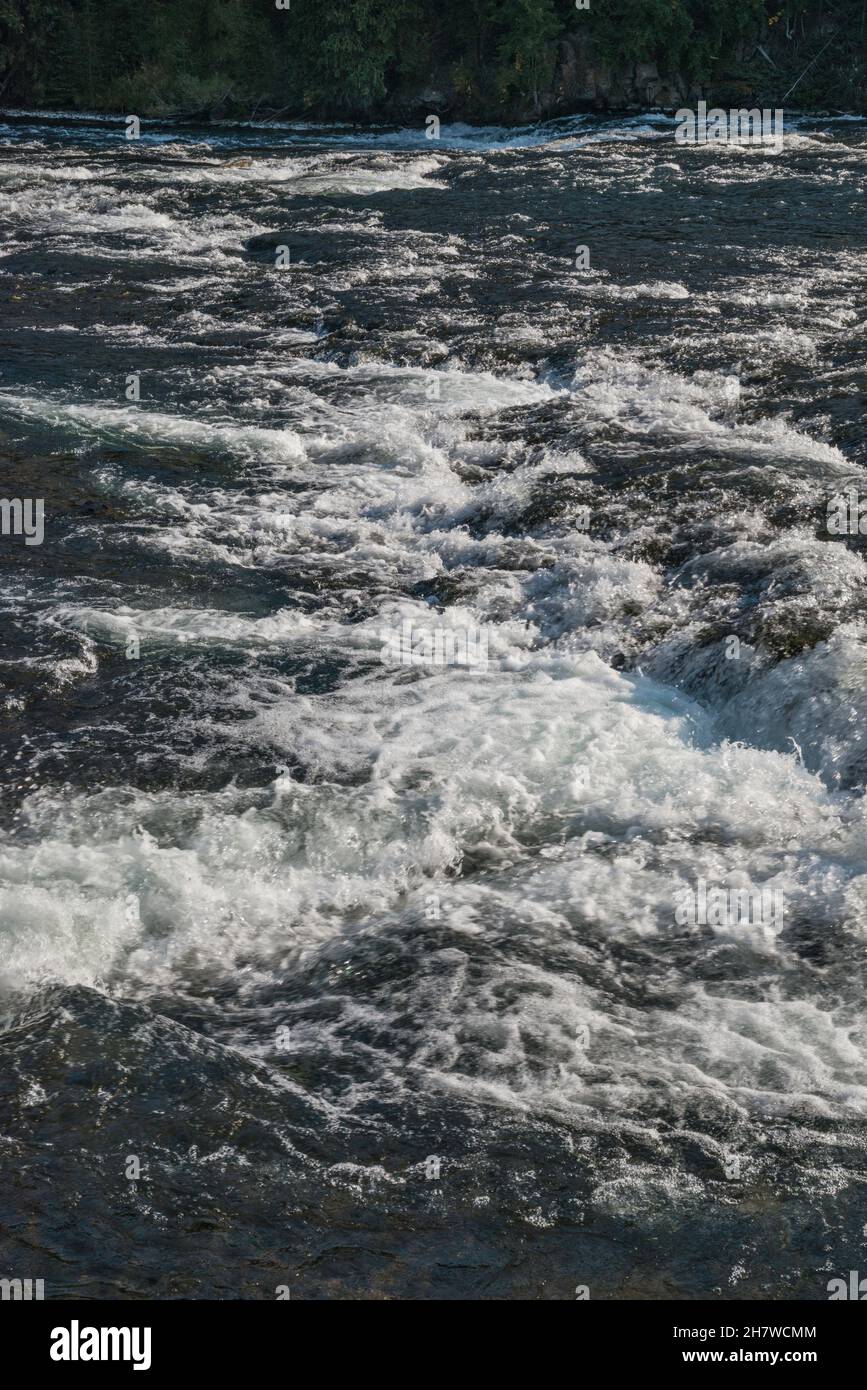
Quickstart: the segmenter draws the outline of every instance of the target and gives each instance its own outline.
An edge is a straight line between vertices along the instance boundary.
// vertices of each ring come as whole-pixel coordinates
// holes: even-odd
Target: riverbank
[[[156,119],[276,119],[406,124],[433,114],[449,122],[512,124],[584,113],[637,112],[697,105],[782,107],[806,112],[867,112],[867,4],[862,0],[804,0],[795,15],[758,0],[720,0],[712,11],[675,0],[618,0],[582,11],[563,0],[505,0],[497,7],[413,3],[344,7],[324,1],[315,9],[258,11],[244,7],[215,13],[200,0],[178,0],[168,16],[158,5],[139,16],[132,35],[120,0],[107,0],[96,19],[73,0],[46,26],[28,29],[25,14],[13,21],[20,0],[10,0],[10,10],[0,16],[0,101],[9,107],[89,111]]]

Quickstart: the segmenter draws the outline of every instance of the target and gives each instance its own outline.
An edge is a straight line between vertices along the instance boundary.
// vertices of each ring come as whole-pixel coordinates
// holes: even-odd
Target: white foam
[[[851,465],[839,448],[803,434],[778,415],[752,423],[730,417],[733,394],[729,386],[738,382],[722,373],[695,371],[690,377],[645,365],[633,357],[618,356],[607,350],[590,354],[576,369],[573,387],[576,408],[588,425],[600,430],[614,424],[626,434],[637,437],[660,435],[716,453],[727,450],[773,461],[808,463],[812,469],[821,464],[829,477],[851,474]]]
[[[210,974],[267,981],[276,964],[347,929],[379,931],[392,913],[423,922],[432,891],[457,937],[510,932],[559,960],[557,968],[497,955],[480,975],[459,947],[420,954],[418,972],[397,984],[382,1023],[406,1008],[417,1023],[399,1074],[383,1057],[392,1088],[411,1076],[491,1102],[540,1111],[630,1111],[654,1084],[674,1094],[709,1093],[744,1111],[843,1113],[863,1105],[867,1055],[844,1028],[808,1003],[747,1002],[682,982],[677,1012],[636,1010],[581,980],[583,920],[597,940],[661,941],[672,935],[677,891],[700,875],[777,883],[796,901],[814,902],[833,864],[840,881],[864,868],[864,815],[840,804],[789,756],[713,743],[705,716],[662,687],[615,674],[592,654],[561,656],[515,649],[485,674],[448,670],[396,691],[389,680],[347,687],[328,698],[275,699],[244,727],[249,738],[304,761],[305,783],[283,774],[259,802],[232,789],[209,796],[107,792],[88,797],[30,797],[23,818],[34,840],[0,845],[6,981],[22,984],[57,978],[104,985],[117,974],[135,992]],[[786,942],[746,938],[732,948],[786,954]],[[465,881],[451,876],[467,856],[488,869]],[[320,1041],[314,1024],[292,1041],[300,1052]],[[575,1041],[584,1027],[591,1033],[589,1051]]]
[[[245,184],[290,185],[293,192],[306,196],[327,193],[372,194],[397,190],[441,187],[433,176],[442,169],[444,161],[436,157],[405,159],[378,155],[354,156],[336,154],[327,159],[324,170],[322,158],[284,159],[278,157],[245,160],[243,156],[210,161],[194,168],[182,162],[172,172],[172,181],[181,184],[216,183],[222,185]],[[150,170],[150,178],[165,179],[165,173]]]
[[[34,792],[0,845],[0,929],[4,982],[29,989],[52,978],[140,994],[230,985],[244,1002],[328,943],[347,955],[394,930],[401,943],[388,991],[353,996],[334,969],[327,1016],[305,1017],[291,1035],[299,1059],[333,1046],[364,1007],[374,1087],[440,1090],[525,1111],[644,1124],[657,1096],[676,1112],[699,1098],[728,1117],[861,1114],[867,1094],[867,1038],[850,1016],[783,987],[802,968],[796,936],[678,928],[675,897],[698,880],[778,887],[797,929],[829,926],[856,944],[867,927],[864,805],[831,787],[861,757],[865,638],[859,627],[762,677],[713,716],[658,682],[617,674],[597,654],[622,641],[635,614],[691,620],[693,595],[667,592],[659,570],[585,534],[564,510],[516,527],[524,512],[571,475],[594,473],[576,445],[529,444],[523,429],[486,429],[495,413],[529,407],[556,418],[570,438],[611,441],[626,455],[694,449],[809,482],[852,473],[844,454],[784,419],[752,420],[732,409],[734,376],[702,369],[677,373],[627,354],[587,350],[567,391],[525,375],[387,367],[359,356],[350,368],[292,357],[316,335],[277,324],[269,358],[209,362],[190,410],[0,391],[0,411],[17,424],[172,455],[173,473],[144,479],[111,462],[100,465],[99,483],[125,503],[111,542],[156,549],[194,579],[199,562],[262,572],[325,578],[308,611],[215,608],[171,592],[70,585],[40,607],[40,621],[80,637],[80,654],[54,662],[56,680],[84,680],[138,635],[144,663],[187,650],[203,672],[231,646],[233,677],[177,716],[214,756],[226,741],[284,768],[265,790]],[[254,226],[239,215],[191,220],[175,188],[253,189],[269,229],[290,196],[435,188],[474,154],[418,153],[422,132],[401,133],[371,150],[338,133],[327,156],[308,157],[298,130],[271,156],[244,163],[167,146],[163,167],[144,172],[135,199],[125,202],[101,165],[63,182],[41,154],[33,180],[3,180],[6,205],[28,234],[36,226],[123,257],[153,246],[185,266],[190,256],[237,249]],[[623,121],[602,132],[581,119],[522,131],[445,129],[446,149],[497,148],[496,165],[517,166],[521,146],[548,146],[555,177],[571,178],[584,144],[605,141],[599,180],[647,180],[649,167],[636,142],[671,141],[670,121]],[[459,239],[384,237],[377,215],[359,211],[325,223],[365,237],[386,266],[337,266],[327,288],[417,281],[433,298],[439,274],[476,275]],[[727,566],[746,575],[764,550],[772,572],[804,565],[818,601],[857,593],[861,559],[795,535],[790,560],[744,507],[742,540],[695,561],[696,590]],[[407,623],[459,632],[485,625],[490,651],[485,669],[391,668],[378,658],[383,632]],[[608,279],[575,290],[590,297],[668,301],[679,317],[742,305],[743,285],[695,303],[681,281]],[[809,285],[779,278],[766,289],[763,351],[807,359],[818,341],[805,330],[783,340],[773,316],[813,312]],[[284,653],[353,673],[323,695],[297,694]],[[223,323],[213,302],[176,313],[172,329],[207,334]],[[552,341],[547,324],[505,315],[492,338]],[[215,280],[209,274],[160,280],[157,293],[191,293]],[[455,599],[435,605],[406,591],[442,580]],[[217,476],[187,457],[194,449],[232,460]],[[139,324],[123,325],[114,341],[156,343]],[[771,983],[761,998],[740,986],[761,970]],[[750,973],[715,968],[749,954]],[[503,238],[501,254],[517,259],[524,242]],[[473,311],[458,307],[450,322],[472,328]],[[250,268],[233,255],[231,287]],[[413,325],[399,347],[417,350]]]
[[[264,459],[278,463],[289,463],[304,458],[303,448],[296,434],[287,430],[267,430],[252,426],[224,424],[127,407],[103,405],[82,405],[0,391],[0,410],[21,420],[47,424],[85,435],[157,447],[177,448],[186,446]]]
[[[645,298],[665,300],[684,300],[690,297],[687,287],[678,282],[658,281],[647,283],[640,282],[633,285],[618,285],[606,280],[598,283],[583,284],[578,281],[575,286],[577,292],[590,297],[630,300]]]

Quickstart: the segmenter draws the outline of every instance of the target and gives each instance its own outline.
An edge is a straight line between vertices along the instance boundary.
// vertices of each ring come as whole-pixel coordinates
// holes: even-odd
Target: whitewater
[[[528,129],[360,130],[288,125],[152,126],[128,141],[123,120],[7,113],[0,120],[0,493],[44,500],[44,543],[2,535],[0,894],[0,1250],[4,1267],[37,1269],[58,1297],[258,1298],[453,1298],[643,1298],[816,1299],[864,1250],[867,624],[863,536],[828,531],[829,501],[867,488],[864,121],[790,120],[781,149],[677,145],[670,117],[575,117]],[[786,912],[772,933],[677,910],[699,884],[776,893]],[[383,660],[383,645],[407,631],[484,635],[485,662]]]

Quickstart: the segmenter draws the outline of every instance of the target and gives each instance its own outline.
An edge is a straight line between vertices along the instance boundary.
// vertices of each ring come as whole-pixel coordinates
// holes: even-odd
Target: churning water
[[[49,1296],[263,1298],[475,1298],[661,1298],[816,1298],[864,1253],[867,1090],[867,614],[864,536],[828,529],[829,498],[867,493],[865,318],[867,123],[795,121],[781,149],[678,146],[670,119],[572,119],[528,131],[356,132],[331,128],[160,128],[126,141],[123,121],[43,122],[25,113],[0,126],[0,492],[44,502],[44,541],[2,536],[0,899],[0,1265],[45,1280]],[[786,903],[774,932],[677,911],[698,884],[768,889]]]

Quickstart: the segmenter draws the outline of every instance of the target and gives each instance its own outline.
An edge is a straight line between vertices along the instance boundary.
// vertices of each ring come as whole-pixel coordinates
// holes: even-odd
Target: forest
[[[136,113],[143,116],[322,117],[371,120],[430,108],[463,119],[516,118],[581,109],[583,104],[607,105],[664,104],[670,78],[681,95],[698,90],[779,100],[790,83],[797,82],[795,106],[863,110],[867,0],[590,0],[353,0],[111,0],[0,0],[0,101],[4,106]],[[579,65],[593,66],[595,86],[566,81],[568,56],[577,52]],[[657,72],[664,84],[635,89],[634,73]]]

